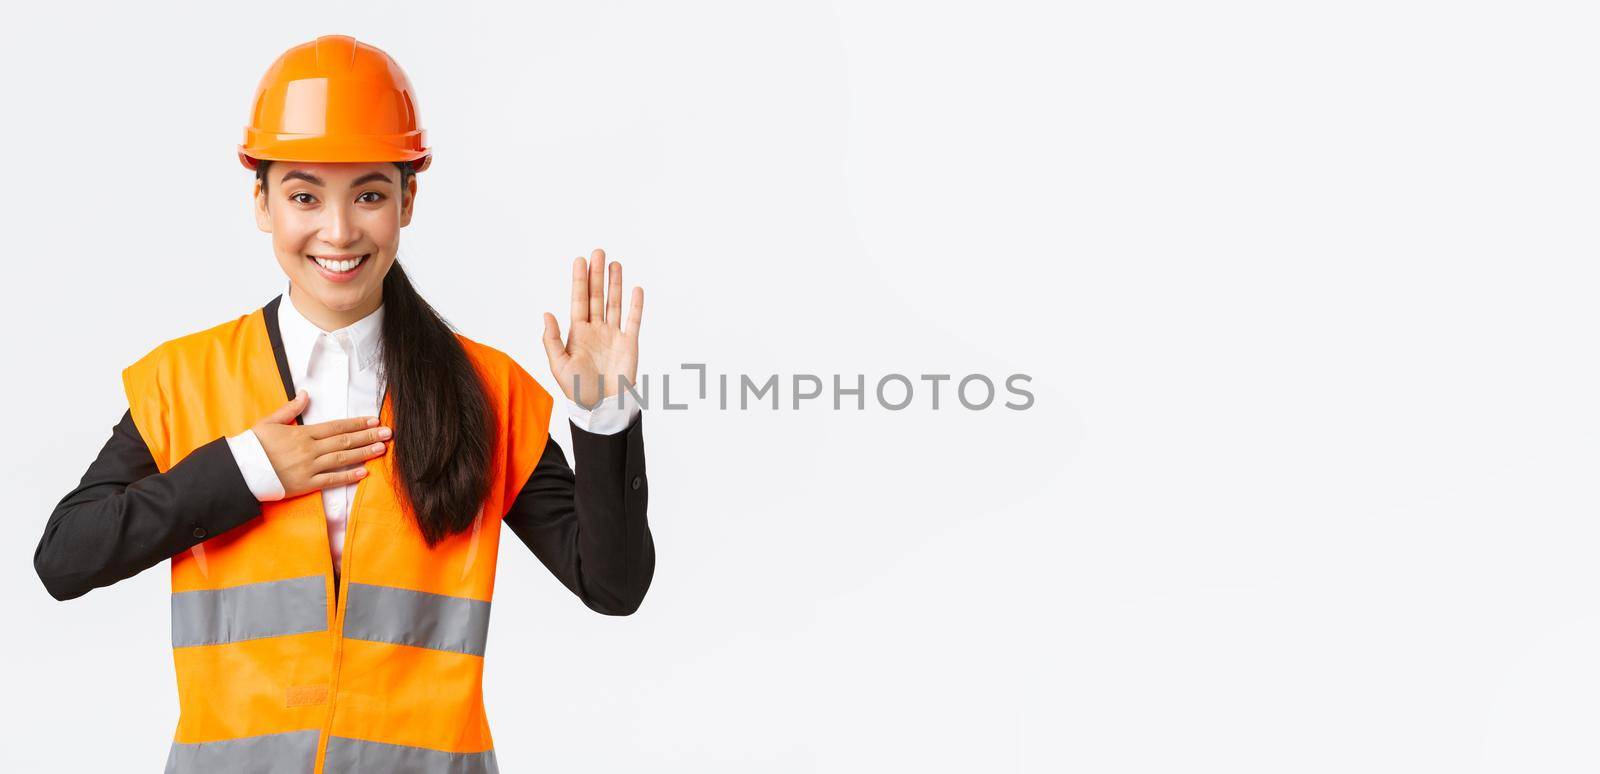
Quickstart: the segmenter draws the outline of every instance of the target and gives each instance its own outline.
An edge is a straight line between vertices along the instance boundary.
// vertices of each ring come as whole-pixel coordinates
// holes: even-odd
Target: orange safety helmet
[[[410,81],[398,64],[384,51],[344,35],[327,35],[289,49],[272,64],[258,86],[243,144],[238,147],[238,157],[247,169],[256,169],[258,159],[329,162],[410,161],[418,173],[431,163],[431,149],[426,146],[425,131],[419,128],[415,96]]]

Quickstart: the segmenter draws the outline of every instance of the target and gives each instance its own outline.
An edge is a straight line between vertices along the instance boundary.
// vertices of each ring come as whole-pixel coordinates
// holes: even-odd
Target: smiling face
[[[392,162],[348,163],[323,163],[275,161],[268,166],[265,191],[258,180],[255,187],[255,217],[260,230],[270,233],[278,263],[292,283],[292,300],[306,317],[329,331],[350,324],[376,310],[382,301],[382,281],[396,257],[400,229],[410,222],[416,187],[415,175],[408,177],[405,196],[401,196],[399,168]]]

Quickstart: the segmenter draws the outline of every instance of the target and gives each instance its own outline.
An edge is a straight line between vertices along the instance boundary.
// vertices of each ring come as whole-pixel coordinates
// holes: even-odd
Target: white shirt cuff
[[[252,494],[260,501],[273,501],[283,499],[285,491],[261,443],[251,429],[227,438],[228,445]]]
[[[586,409],[570,399],[567,400],[568,415],[574,425],[580,429],[594,434],[609,435],[618,433],[630,426],[634,418],[641,412],[641,408],[630,392],[625,390],[620,393],[622,406],[618,407],[618,396],[614,395],[606,398],[593,409]]]

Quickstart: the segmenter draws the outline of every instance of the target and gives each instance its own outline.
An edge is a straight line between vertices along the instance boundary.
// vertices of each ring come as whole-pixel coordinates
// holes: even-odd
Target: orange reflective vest
[[[548,434],[552,397],[506,354],[457,334],[496,406],[499,432],[492,485],[471,529],[428,548],[407,503],[392,490],[392,452],[368,461],[350,510],[337,591],[320,491],[263,504],[260,516],[171,558],[172,644],[181,713],[165,771],[171,774],[226,772],[450,772],[464,774],[498,771],[481,694],[484,655],[502,518],[541,456]],[[122,372],[132,417],[162,473],[205,443],[246,430],[295,394],[276,319],[281,296],[264,307],[218,326],[165,342]],[[392,404],[386,393],[379,416],[392,427]]]

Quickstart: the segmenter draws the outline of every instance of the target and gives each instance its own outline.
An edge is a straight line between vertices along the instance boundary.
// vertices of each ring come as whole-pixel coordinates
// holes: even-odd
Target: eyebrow
[[[292,170],[284,175],[282,182],[286,182],[292,179],[301,179],[317,186],[325,186],[324,181],[308,172],[297,170]],[[358,186],[368,182],[381,181],[388,183],[394,182],[381,172],[372,172],[358,178],[351,183],[352,186]]]
[[[282,177],[282,182],[286,184],[289,180],[296,179],[302,179],[314,185],[321,186],[325,185],[323,180],[307,172],[299,170],[291,170]]]

